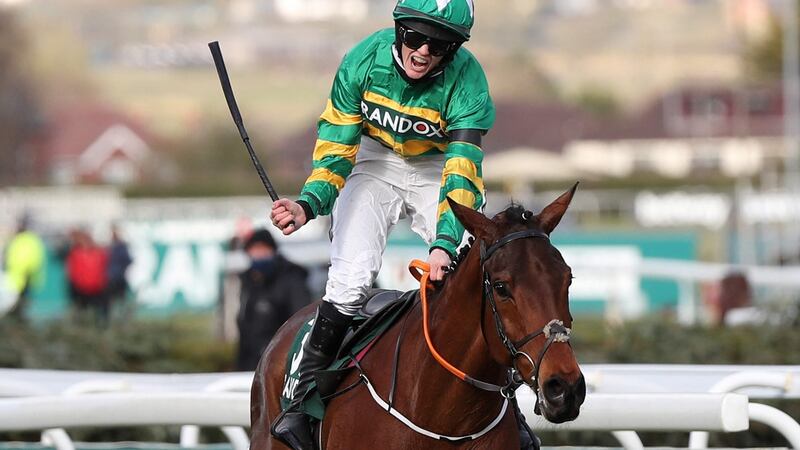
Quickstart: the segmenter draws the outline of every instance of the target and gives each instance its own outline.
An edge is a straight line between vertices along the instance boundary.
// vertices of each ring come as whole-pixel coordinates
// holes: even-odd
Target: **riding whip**
[[[273,201],[277,201],[279,197],[273,187],[265,171],[253,149],[235,98],[218,41],[208,43],[225,97],[234,122],[245,145],[249,154],[251,160],[267,192]]]

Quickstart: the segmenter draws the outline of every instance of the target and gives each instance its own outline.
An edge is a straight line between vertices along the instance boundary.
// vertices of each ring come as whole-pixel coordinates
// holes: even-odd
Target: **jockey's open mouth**
[[[423,77],[435,67],[438,65],[442,58],[441,56],[432,56],[429,51],[427,43],[415,51],[403,45],[402,51],[403,55],[403,66],[408,77],[414,79],[419,79]]]

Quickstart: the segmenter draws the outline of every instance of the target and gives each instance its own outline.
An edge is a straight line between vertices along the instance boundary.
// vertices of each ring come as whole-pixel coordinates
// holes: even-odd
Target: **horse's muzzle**
[[[553,423],[560,423],[573,420],[578,417],[580,407],[584,402],[586,394],[586,387],[585,380],[582,373],[575,383],[569,383],[559,376],[554,376],[545,381],[541,387],[540,406],[543,416],[549,421]]]

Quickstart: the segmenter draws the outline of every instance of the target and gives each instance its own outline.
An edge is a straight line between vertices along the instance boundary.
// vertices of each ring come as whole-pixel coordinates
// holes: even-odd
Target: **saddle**
[[[398,301],[406,295],[416,293],[419,291],[417,290],[405,292],[397,290],[381,289],[373,288],[375,289],[368,289],[362,306],[358,313],[360,317],[367,319],[372,317],[383,310],[386,307]]]
[[[367,353],[375,342],[395,323],[402,318],[418,298],[418,289],[406,292],[384,289],[371,289],[367,293],[361,309],[351,322],[351,326],[340,347],[335,360],[328,368],[315,373],[315,380],[305,397],[302,408],[306,414],[319,420],[324,416],[325,403],[337,395],[336,389],[344,378]],[[286,374],[281,397],[281,407],[285,410],[288,406],[298,379],[294,374],[303,344],[313,324],[310,320],[299,329],[287,356]]]

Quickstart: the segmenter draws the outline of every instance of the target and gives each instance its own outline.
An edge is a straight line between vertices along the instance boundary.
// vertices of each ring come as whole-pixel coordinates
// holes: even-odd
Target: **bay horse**
[[[361,373],[353,371],[341,383],[341,387],[357,385],[328,402],[320,436],[321,448],[329,450],[373,449],[519,449],[519,433],[513,408],[507,408],[509,369],[515,367],[522,379],[537,395],[536,409],[550,422],[558,423],[575,419],[585,396],[585,381],[568,340],[572,320],[568,303],[568,290],[572,279],[571,270],[548,238],[565,212],[576,190],[577,184],[535,215],[516,204],[492,218],[448,200],[455,215],[475,239],[440,286],[422,286],[429,300],[427,315],[419,303],[380,337],[360,363]],[[317,303],[298,312],[278,332],[264,352],[255,373],[251,394],[251,450],[286,449],[269,432],[271,423],[280,412],[279,400],[283,384],[287,353],[299,328],[313,316]]]

